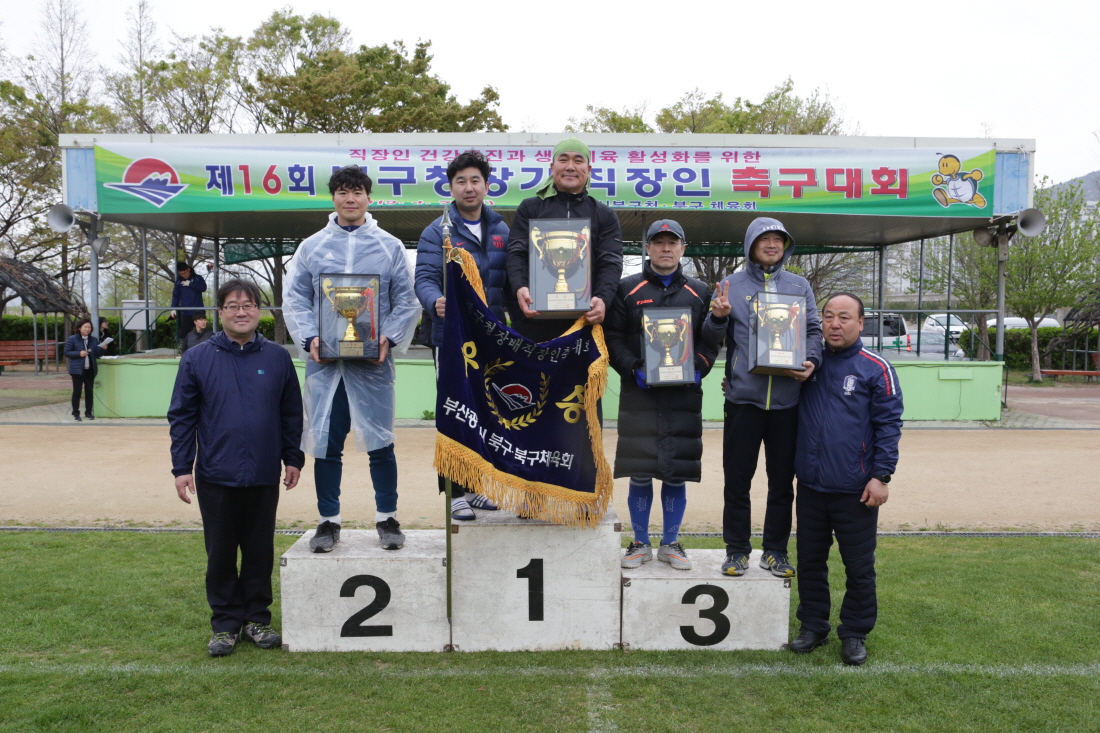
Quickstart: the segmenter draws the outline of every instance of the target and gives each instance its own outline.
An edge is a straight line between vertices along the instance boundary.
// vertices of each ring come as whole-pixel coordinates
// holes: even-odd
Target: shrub
[[[1010,369],[1021,370],[1031,369],[1031,346],[1030,329],[1006,329],[1005,334],[1005,362]],[[1051,340],[1063,333],[1063,329],[1056,327],[1038,328],[1038,348],[1041,355]],[[962,332],[959,343],[968,356],[972,356],[970,342],[971,336],[969,329]],[[1089,342],[1095,350],[1098,331],[1092,330],[1088,338]],[[1061,358],[1057,351],[1052,358],[1053,368],[1060,368]],[[989,329],[990,347],[994,346],[996,334],[995,329]],[[975,347],[979,344],[976,330],[974,336]]]

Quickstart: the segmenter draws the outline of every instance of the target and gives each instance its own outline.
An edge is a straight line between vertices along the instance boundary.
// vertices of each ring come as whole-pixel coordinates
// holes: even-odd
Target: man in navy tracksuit
[[[509,288],[506,265],[509,228],[503,217],[482,203],[489,190],[491,166],[481,151],[469,150],[456,157],[446,170],[454,202],[449,207],[451,246],[463,249],[472,254],[477,264],[489,308],[503,323],[506,319],[505,302]],[[443,291],[444,277],[442,217],[438,217],[424,230],[418,243],[415,273],[415,290],[418,300],[431,317],[431,344],[434,356],[443,343],[446,300]],[[487,496],[467,491],[461,485],[452,483],[451,517],[460,520],[476,519],[473,508],[492,511],[498,508]],[[444,480],[439,477],[440,492],[444,491]]]
[[[190,505],[189,493],[197,493],[208,557],[206,585],[213,635],[207,648],[212,657],[231,654],[240,633],[263,649],[281,646],[281,636],[271,627],[273,544],[281,462],[287,466],[283,483],[288,491],[297,484],[304,459],[301,443],[303,407],[297,374],[288,351],[258,334],[260,292],[253,283],[233,279],[220,287],[216,298],[224,329],[186,352],[181,359],[168,414],[174,477],[178,497]],[[240,573],[236,568],[238,547],[241,556]]]
[[[795,462],[798,484],[796,501],[799,605],[796,614],[802,624],[800,633],[790,646],[793,652],[806,653],[827,642],[830,627],[830,597],[827,561],[834,533],[848,578],[837,632],[842,642],[841,657],[846,664],[860,665],[866,661],[865,637],[874,627],[877,615],[875,560],[878,508],[888,500],[888,485],[896,466],[902,423],[903,401],[895,371],[886,359],[864,348],[859,335],[863,327],[863,303],[857,296],[845,292],[830,298],[821,313],[826,348],[819,367],[802,388]]]

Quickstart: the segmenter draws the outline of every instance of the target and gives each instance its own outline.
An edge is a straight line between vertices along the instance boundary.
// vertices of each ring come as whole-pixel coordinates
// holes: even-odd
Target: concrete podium
[[[596,529],[582,529],[522,519],[506,511],[479,512],[477,520],[452,524],[452,640],[458,651],[581,649],[612,649],[620,642],[620,523],[612,507]]]
[[[442,651],[451,643],[446,604],[446,536],[443,530],[405,530],[406,542],[400,551],[381,550],[376,530],[349,530],[341,532],[341,541],[331,553],[311,553],[308,544],[315,531],[310,530],[280,557],[283,645],[291,651]]]
[[[779,579],[758,566],[762,550],[752,551],[748,572],[742,577],[722,576],[720,570],[726,553],[721,550],[689,550],[688,554],[693,564],[691,571],[673,570],[669,564],[654,560],[637,569],[623,570],[622,621],[622,647],[628,649],[651,650],[691,649],[735,650],[740,649],[779,649],[788,643],[788,633],[791,579]]]

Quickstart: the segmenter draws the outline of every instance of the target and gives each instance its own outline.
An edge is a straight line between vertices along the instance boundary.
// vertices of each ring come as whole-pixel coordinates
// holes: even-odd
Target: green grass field
[[[842,666],[836,641],[804,658],[785,652],[582,652],[443,654],[287,653],[243,646],[228,659],[207,657],[208,613],[203,592],[204,556],[201,534],[0,533],[0,731],[588,731],[996,731],[1100,731],[1100,542],[1074,538],[884,538],[878,552],[880,620],[869,642],[870,661],[863,669]],[[688,538],[686,547],[720,547],[717,540]],[[278,536],[280,552],[296,538]]]

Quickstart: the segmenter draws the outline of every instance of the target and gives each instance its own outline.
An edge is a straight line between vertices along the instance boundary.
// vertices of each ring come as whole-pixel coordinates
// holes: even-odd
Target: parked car
[[[945,344],[945,337],[942,331],[932,331],[922,330],[919,334],[912,337],[912,347],[914,352],[918,352],[922,355],[927,354],[943,354],[946,347],[953,357],[961,357],[965,355],[961,347],[956,343]]]
[[[1028,324],[1026,319],[1019,317],[1012,317],[1006,316],[1005,321],[1005,329],[1025,329],[1029,328]],[[1044,317],[1040,322],[1038,328],[1046,328],[1050,327],[1059,328],[1062,326],[1054,318]],[[997,319],[994,317],[987,320],[987,328],[991,329],[995,329],[997,324]]]
[[[921,328],[922,332],[933,332],[944,333],[946,324],[950,323],[947,327],[950,333],[950,337],[953,341],[957,341],[963,331],[967,328],[967,324],[958,317],[954,315],[950,315],[950,321],[948,321],[947,314],[933,314],[926,318]]]
[[[889,350],[908,350],[911,345],[908,326],[901,314],[893,313],[882,313],[883,334],[880,338],[879,331],[879,313],[867,312],[864,321],[864,326],[861,337],[865,346],[876,351]]]

